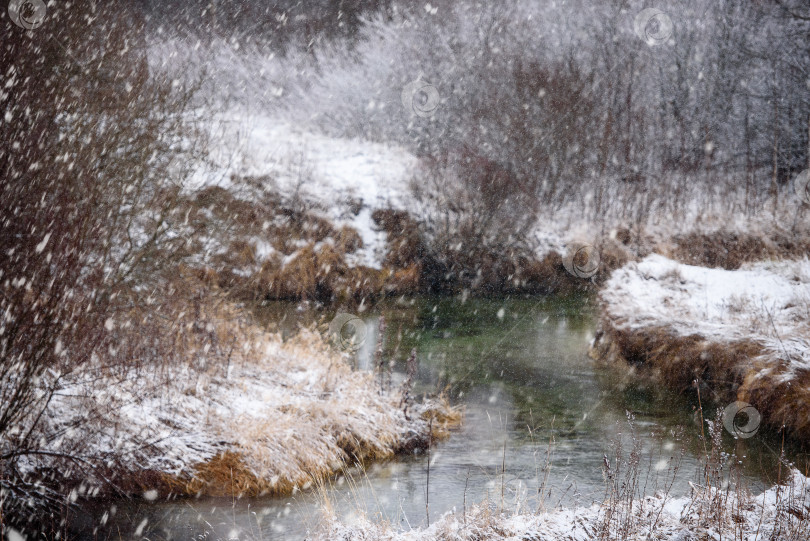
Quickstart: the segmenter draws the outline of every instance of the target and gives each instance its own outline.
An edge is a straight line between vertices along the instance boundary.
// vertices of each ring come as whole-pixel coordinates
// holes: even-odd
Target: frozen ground
[[[418,160],[404,148],[354,139],[340,139],[321,134],[313,127],[297,126],[273,116],[234,111],[215,116],[211,124],[212,152],[209,163],[202,166],[191,187],[210,185],[232,188],[239,177],[261,177],[269,189],[291,196],[296,194],[318,209],[336,225],[349,225],[356,229],[363,240],[363,247],[355,256],[355,263],[380,269],[385,252],[386,234],[377,230],[371,218],[371,211],[381,208],[405,209],[410,196],[409,183],[418,165]]]
[[[613,325],[620,328],[641,329],[652,327],[665,327],[682,336],[698,334],[711,341],[728,342],[747,340],[759,342],[774,355],[790,364],[785,376],[810,368],[810,331],[806,323],[810,309],[810,260],[788,261],[771,261],[745,265],[739,270],[715,269],[685,265],[653,253],[638,263],[632,263],[614,272],[600,294]]]
[[[689,541],[731,539],[750,541],[769,539],[779,541],[807,539],[810,532],[808,519],[810,480],[794,469],[786,485],[778,485],[757,496],[750,496],[743,491],[707,489],[695,486],[692,496],[674,499],[663,494],[634,500],[630,510],[623,503],[612,506],[606,504],[574,509],[554,509],[535,513],[527,510],[520,512],[500,512],[490,506],[478,506],[464,514],[458,512],[447,514],[428,528],[396,533],[386,525],[363,519],[354,524],[331,523],[317,539],[412,541],[457,540],[485,540],[591,541],[600,539]]]
[[[354,449],[359,456],[389,457],[413,438],[424,437],[428,430],[427,422],[419,418],[419,405],[409,421],[399,406],[399,393],[378,393],[371,373],[352,370],[344,357],[327,347],[316,333],[305,331],[287,343],[273,335],[259,335],[254,343],[255,355],[243,358],[235,351],[232,362],[207,367],[167,366],[157,371],[133,369],[124,374],[112,374],[101,368],[59,378],[59,388],[43,415],[40,431],[42,452],[68,453],[93,462],[101,460],[129,472],[156,471],[188,482],[195,473],[195,467],[226,451],[239,454],[256,482],[242,489],[254,492],[287,493],[296,486],[303,487],[340,468],[349,457],[344,449]],[[194,491],[228,493],[228,487],[197,484]],[[91,474],[82,490],[104,487]],[[80,433],[71,427],[84,426]]]

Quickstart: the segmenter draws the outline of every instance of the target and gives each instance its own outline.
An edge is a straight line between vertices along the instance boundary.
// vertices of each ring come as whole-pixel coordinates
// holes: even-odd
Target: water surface
[[[204,499],[146,503],[116,502],[114,514],[99,534],[127,538],[141,525],[140,534],[149,539],[302,539],[323,520],[323,508],[328,507],[349,523],[362,515],[384,520],[404,529],[425,525],[445,513],[483,502],[499,507],[524,510],[588,504],[605,498],[604,458],[615,464],[617,455],[627,459],[635,446],[641,453],[639,490],[686,494],[689,481],[699,481],[703,470],[699,458],[704,451],[697,404],[660,388],[641,385],[614,369],[597,368],[586,352],[595,330],[595,309],[586,297],[540,299],[482,299],[436,298],[398,299],[359,313],[369,330],[355,360],[360,369],[373,370],[372,353],[379,335],[379,317],[385,315],[385,356],[396,360],[391,384],[395,389],[404,378],[405,360],[413,347],[417,349],[419,362],[417,394],[443,392],[453,403],[465,407],[465,424],[447,440],[436,444],[430,451],[344,472],[321,491],[312,489],[284,498]],[[778,441],[764,434],[736,442],[724,434],[725,451],[738,455],[743,479],[754,492],[769,484],[776,473]],[[334,313],[287,303],[268,303],[259,310],[266,324],[288,336],[300,325],[320,321],[324,328]],[[91,522],[111,507],[105,503]],[[704,411],[714,412],[715,405],[704,404]]]

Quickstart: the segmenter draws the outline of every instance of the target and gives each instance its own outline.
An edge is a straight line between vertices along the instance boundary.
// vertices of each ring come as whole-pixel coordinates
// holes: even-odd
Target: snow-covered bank
[[[570,280],[561,261],[572,244],[589,244],[597,248],[601,264],[594,278],[598,283],[624,262],[654,252],[671,253],[683,261],[729,266],[766,257],[793,257],[806,248],[795,225],[777,216],[795,216],[796,198],[782,196],[778,214],[742,214],[732,210],[746,197],[744,191],[721,192],[703,176],[674,173],[665,179],[646,179],[644,187],[603,177],[604,190],[585,184],[577,194],[553,204],[524,194],[510,203],[507,212],[486,217],[487,207],[478,208],[488,176],[507,175],[508,171],[499,164],[459,147],[447,148],[443,155],[419,158],[408,146],[395,140],[351,138],[327,134],[314,120],[294,122],[280,110],[234,106],[205,116],[210,149],[188,189],[221,187],[254,216],[245,231],[232,233],[252,257],[251,265],[217,268],[218,272],[273,285],[269,288],[246,284],[251,292],[276,298],[317,298],[327,303],[350,292],[359,299],[386,292],[414,293],[413,285],[445,280],[438,289],[453,291],[481,288],[490,291],[538,293],[564,292],[591,287],[582,279]],[[301,231],[290,231],[302,214],[357,237],[349,250],[324,253],[340,241],[336,235],[312,234],[322,226],[311,225]],[[658,193],[666,203],[672,186],[678,186],[683,205],[654,204],[642,216],[632,211],[640,192]],[[290,285],[286,268],[292,261],[309,270],[292,274],[317,274],[310,287]],[[387,227],[374,217],[389,212],[406,212],[412,228]],[[509,229],[509,217],[530,215],[532,224],[524,231]],[[224,242],[212,251],[225,254],[233,248]],[[406,252],[406,257],[391,256],[395,251]],[[612,203],[609,209],[600,207],[600,201]],[[476,165],[464,170],[465,159]],[[273,199],[261,209],[258,201]],[[498,238],[492,250],[486,243]],[[418,279],[397,279],[403,274]],[[435,277],[425,269],[433,266]]]
[[[255,354],[244,358],[237,349],[227,364],[149,368],[112,374],[103,369],[64,377],[44,414],[40,428],[42,447],[33,461],[23,463],[32,475],[58,463],[85,467],[62,467],[63,486],[74,486],[72,498],[108,492],[113,486],[126,492],[140,492],[149,500],[173,494],[243,495],[286,494],[306,487],[356,461],[387,457],[427,445],[430,435],[429,419],[433,418],[433,436],[443,435],[450,424],[460,421],[460,415],[442,402],[432,401],[413,407],[406,417],[397,392],[381,393],[371,373],[353,370],[345,357],[327,346],[316,332],[306,331],[284,343],[279,336],[258,333],[251,347]]]
[[[626,361],[672,386],[688,389],[696,382],[720,400],[738,400],[751,403],[760,411],[762,422],[778,428],[783,425],[801,439],[810,436],[810,331],[807,325],[807,315],[810,308],[810,261],[768,261],[744,265],[738,270],[713,269],[682,264],[655,254],[615,271],[599,295],[603,304],[602,330],[595,340],[592,353],[601,359]]]
[[[239,298],[307,298],[326,302],[359,301],[379,294],[415,294],[427,288],[460,291],[464,287],[546,293],[588,287],[588,282],[567,274],[561,261],[567,241],[587,235],[570,232],[570,224],[545,219],[526,240],[510,238],[515,245],[508,251],[499,246],[489,247],[486,257],[470,256],[485,248],[487,231],[463,230],[433,231],[431,225],[437,209],[425,210],[428,200],[442,208],[445,204],[443,189],[460,179],[433,178],[414,154],[397,144],[328,136],[309,124],[294,125],[274,115],[235,109],[211,115],[206,125],[211,151],[197,166],[194,179],[185,187],[191,213],[188,222],[206,233],[196,251],[212,258],[216,265],[207,264],[216,283],[228,290],[238,290]],[[494,268],[481,270],[480,261]],[[605,262],[627,259],[604,257]],[[473,222],[484,222],[475,214]]]
[[[663,494],[635,499],[629,507],[625,502],[612,507],[607,504],[571,509],[554,509],[535,513],[530,511],[500,511],[492,506],[477,506],[465,513],[447,514],[429,527],[405,532],[396,532],[388,526],[364,519],[350,525],[331,520],[316,540],[338,539],[372,541],[498,540],[579,541],[608,540],[654,540],[682,541],[725,538],[746,541],[769,539],[776,541],[805,540],[810,534],[810,480],[794,468],[785,485],[777,485],[757,496],[751,496],[744,491],[711,489],[695,486],[690,497],[670,498]]]
[[[212,153],[209,163],[201,165],[191,189],[215,185],[231,190],[237,195],[244,187],[239,180],[246,178],[261,179],[263,189],[297,197],[308,206],[315,209],[337,226],[349,225],[359,233],[364,245],[354,255],[355,263],[379,269],[385,253],[385,235],[374,229],[370,216],[373,210],[381,208],[405,208],[410,197],[408,184],[417,169],[418,159],[399,145],[332,137],[322,134],[313,126],[293,125],[279,117],[236,109],[213,116],[210,123]]]

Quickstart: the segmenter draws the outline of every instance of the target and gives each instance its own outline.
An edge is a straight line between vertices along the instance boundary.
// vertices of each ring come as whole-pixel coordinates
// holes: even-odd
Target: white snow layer
[[[724,342],[751,340],[757,341],[789,363],[791,369],[810,368],[810,343],[808,336],[807,316],[810,311],[810,261],[770,261],[744,265],[739,271],[685,265],[653,253],[638,263],[631,263],[614,272],[600,294],[606,306],[606,314],[618,328],[637,329],[648,327],[665,327],[683,336],[698,334],[709,340]]]
[[[694,486],[692,496],[673,499],[661,494],[633,500],[632,507],[624,503],[604,504],[572,509],[552,509],[534,513],[524,508],[521,512],[499,510],[490,506],[477,506],[465,513],[447,513],[430,527],[395,533],[389,526],[361,518],[352,524],[343,524],[331,518],[316,539],[364,540],[415,541],[486,539],[492,541],[522,540],[589,541],[597,539],[654,540],[684,541],[702,539],[712,540],[729,539],[748,541],[771,539],[776,541],[806,539],[810,536],[810,525],[808,521],[810,480],[795,469],[789,472],[786,484],[776,486],[757,496],[752,496],[743,491],[710,489]]]
[[[381,456],[393,452],[396,441],[427,430],[427,422],[417,417],[409,420],[398,406],[399,395],[377,393],[372,374],[351,369],[343,356],[326,347],[317,334],[304,330],[294,339],[284,342],[277,336],[260,336],[257,345],[261,357],[194,369],[185,365],[132,369],[120,374],[101,368],[63,377],[43,416],[41,448],[51,453],[71,452],[94,460],[109,460],[110,465],[121,462],[127,471],[151,470],[187,477],[197,465],[224,451],[240,452],[255,475],[265,479],[297,479],[306,476],[314,464],[339,462],[345,457],[337,441],[341,432],[349,433]],[[33,463],[20,465],[28,470],[37,466]]]
[[[189,188],[198,188],[214,185],[230,189],[239,177],[260,177],[274,189],[287,196],[297,193],[309,202],[324,210],[325,216],[337,225],[349,225],[355,228],[365,244],[352,262],[380,269],[387,236],[375,228],[370,216],[372,210],[380,208],[403,208],[410,197],[408,185],[418,165],[417,158],[401,147],[354,139],[342,139],[321,134],[314,128],[294,125],[270,116],[239,111],[219,114],[212,119],[210,130],[212,154],[209,163],[201,165]],[[348,206],[359,208],[359,212],[348,212]]]

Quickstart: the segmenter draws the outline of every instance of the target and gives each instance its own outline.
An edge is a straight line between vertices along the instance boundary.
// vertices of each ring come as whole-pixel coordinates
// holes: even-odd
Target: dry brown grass
[[[349,266],[345,259],[344,245],[335,246],[325,243],[317,247],[313,244],[308,244],[299,250],[293,258],[284,265],[279,257],[268,258],[262,265],[260,270],[249,282],[251,286],[261,297],[279,299],[315,299],[325,302],[330,302],[337,299],[353,298],[358,301],[362,299],[377,296],[383,289],[386,272],[362,266]]]
[[[273,179],[259,178],[234,179],[236,188],[229,190],[217,187],[206,187],[192,199],[184,200],[182,209],[189,224],[209,236],[215,242],[210,262],[218,270],[206,269],[206,279],[229,292],[235,299],[250,300],[262,298],[295,300],[312,298],[326,303],[351,297],[359,300],[383,293],[384,277],[390,274],[361,266],[351,266],[346,257],[363,247],[362,238],[355,229],[347,225],[336,227],[315,208],[293,198],[289,200],[270,188]],[[202,252],[212,248],[195,238],[189,249]],[[257,247],[260,242],[272,249],[269,254],[261,256]]]
[[[806,259],[763,262],[747,266],[745,270],[733,271],[689,266],[652,256],[637,264],[628,266],[615,273],[601,293],[602,313],[599,330],[591,348],[591,356],[605,362],[626,364],[639,374],[681,392],[705,391],[704,396],[728,403],[735,400],[751,403],[762,415],[762,424],[777,430],[784,428],[797,439],[810,439],[810,372],[806,359],[808,341],[807,326],[808,263]]]
[[[383,275],[384,285],[386,292],[397,294],[403,294],[412,293],[420,291],[422,276],[422,265],[419,263],[415,263],[407,267],[400,269],[392,270],[387,270]]]
[[[398,392],[380,394],[371,373],[355,371],[313,332],[305,331],[300,335],[283,343],[273,340],[268,344],[272,353],[237,367],[229,379],[212,377],[204,394],[230,396],[236,390],[254,405],[241,413],[222,411],[222,404],[207,413],[216,438],[229,442],[226,450],[195,465],[190,473],[175,476],[170,489],[186,495],[251,496],[271,494],[284,495],[305,489],[335,474],[345,467],[377,460],[389,459],[400,453],[427,447],[430,440],[447,437],[452,429],[461,423],[462,413],[443,398],[428,401],[414,410],[418,416],[409,420],[400,408]]]
[[[336,247],[337,251],[346,254],[355,252],[363,247],[363,242],[361,237],[357,231],[354,228],[344,225],[340,229],[335,236]]]
[[[372,218],[379,227],[388,234],[389,246],[383,264],[393,269],[403,269],[411,267],[416,263],[420,261],[427,251],[421,236],[419,223],[405,211],[390,209],[377,209],[372,214]]]
[[[117,304],[122,308],[107,322],[108,332],[99,357],[86,372],[65,375],[60,383],[64,391],[54,401],[40,429],[43,441],[52,441],[80,417],[88,428],[61,441],[60,451],[70,450],[92,461],[99,456],[98,479],[75,468],[61,471],[63,486],[97,481],[107,489],[135,493],[232,495],[288,494],[334,474],[347,465],[394,457],[398,453],[424,447],[460,422],[460,413],[443,400],[414,407],[411,419],[402,411],[398,392],[380,394],[372,374],[353,370],[345,355],[329,347],[315,331],[305,331],[288,341],[262,331],[219,287],[223,274],[208,268],[182,265],[166,271],[162,281],[149,291],[132,291]],[[326,243],[307,245],[283,267],[264,264],[266,286],[278,294],[305,295],[320,290],[372,291],[382,287],[378,270],[348,267],[339,248]],[[247,260],[256,256],[252,244],[233,242],[232,249]],[[112,449],[104,446],[112,440],[124,443]],[[100,479],[110,479],[116,486],[105,484]],[[214,189],[210,197],[223,195]]]
[[[347,225],[337,227],[318,213],[318,209],[295,200],[287,200],[275,191],[265,189],[273,183],[268,179],[236,179],[237,186],[247,187],[252,196],[236,195],[238,189],[231,191],[216,187],[208,187],[186,204],[190,223],[211,233],[222,228],[220,237],[230,239],[226,244],[221,241],[212,260],[218,270],[207,277],[236,298],[246,300],[267,299],[314,299],[324,302],[364,299],[377,296],[384,292],[387,278],[393,276],[391,269],[381,270],[349,264],[347,257],[363,247],[363,240],[355,229]],[[397,290],[417,285],[410,274],[394,276]],[[261,258],[257,247],[260,242],[273,249]],[[198,244],[194,249],[203,250],[203,244]]]
[[[245,463],[239,452],[227,451],[217,455],[208,461],[195,465],[192,478],[184,483],[178,481],[177,485],[183,490],[179,493],[190,495],[204,494],[212,496],[224,496],[235,495],[251,497],[259,496],[262,492],[263,483]]]
[[[519,258],[516,262],[514,270],[515,274],[523,283],[522,287],[525,291],[547,294],[568,294],[581,291],[596,291],[597,285],[601,283],[609,276],[611,271],[622,266],[630,260],[632,256],[627,249],[611,239],[603,239],[596,247],[600,257],[600,266],[592,281],[576,277],[567,272],[563,263],[563,256],[555,251],[550,252],[541,260]]]
[[[810,372],[801,370],[788,373],[788,363],[779,360],[780,353],[769,350],[762,344],[754,340],[733,341],[725,343],[710,341],[699,335],[681,336],[661,326],[631,330],[619,328],[607,317],[603,317],[599,331],[590,351],[591,356],[598,361],[608,364],[620,363],[635,371],[636,375],[657,382],[666,384],[668,388],[681,392],[695,392],[695,381],[709,391],[713,400],[726,402],[738,400],[750,403],[761,413],[763,424],[777,430],[784,427],[789,435],[800,440],[810,440]]]
[[[738,269],[743,263],[774,259],[794,259],[810,253],[810,238],[805,234],[798,234],[789,231],[775,230],[762,234],[741,233],[723,230],[710,233],[695,232],[677,236],[672,239],[674,245],[666,255],[690,265],[724,268],[730,270]]]
[[[789,378],[785,377],[785,364],[775,363],[770,359],[765,362],[759,360],[755,362],[745,377],[737,393],[738,399],[753,404],[762,415],[764,421],[776,428],[784,426],[792,437],[806,441],[810,440],[810,372],[804,371],[793,374]]]
[[[681,336],[665,327],[654,327],[630,330],[616,327],[606,316],[601,322],[599,334],[591,347],[591,356],[598,361],[608,363],[622,362],[636,369],[639,375],[663,382],[675,390],[683,392],[693,388],[695,380],[710,385],[720,396],[727,398],[742,382],[746,373],[751,368],[751,359],[763,352],[763,346],[753,341],[740,341],[722,344],[709,341],[699,335]]]
[[[184,211],[190,224],[214,238],[223,239],[211,259],[216,269],[216,284],[239,299],[312,299],[324,302],[360,301],[386,294],[410,294],[428,291],[455,291],[464,285],[490,293],[516,293],[567,294],[575,291],[590,290],[612,270],[628,260],[630,249],[614,239],[604,238],[598,242],[602,263],[594,282],[573,277],[565,271],[560,254],[552,252],[539,260],[526,250],[507,249],[484,250],[471,256],[466,249],[457,253],[446,245],[426,245],[424,225],[408,212],[389,208],[374,210],[372,217],[378,227],[387,233],[387,250],[380,270],[351,264],[349,256],[364,246],[357,230],[345,225],[337,227],[318,214],[316,208],[287,201],[277,192],[260,190],[251,198],[217,187],[208,187],[185,204]],[[260,242],[273,248],[271,253],[260,258],[257,247]],[[209,249],[196,240],[190,249],[201,251]],[[477,277],[468,276],[463,269],[476,268]],[[253,179],[243,179],[243,185],[252,186]],[[451,268],[447,267],[445,259],[451,262]]]
[[[289,262],[280,268],[271,283],[270,295],[275,298],[307,298],[308,292],[311,296],[316,287],[319,268],[317,255],[312,244],[308,245],[298,251],[297,255]]]
[[[109,449],[92,441],[107,441],[84,433],[75,436],[92,444],[82,455],[106,457],[95,481],[80,471],[65,472],[65,487],[98,481],[102,495],[113,489],[100,479],[112,479],[119,491],[136,495],[154,492],[161,498],[173,495],[249,496],[286,495],[303,490],[349,467],[428,447],[432,440],[444,438],[461,422],[461,412],[441,398],[412,406],[410,418],[402,409],[399,391],[381,393],[372,373],[353,370],[345,355],[333,349],[315,331],[305,330],[285,342],[235,318],[239,310],[227,301],[214,305],[201,301],[196,316],[209,323],[196,330],[191,318],[178,320],[176,347],[188,357],[175,359],[155,372],[144,366],[140,376],[102,372],[75,382],[65,379],[66,395],[53,405],[67,424],[75,416],[97,416],[100,434],[113,433],[117,440],[126,442],[126,448]],[[62,442],[62,450],[75,444],[72,440]],[[103,398],[96,395],[94,389],[104,389]]]
[[[431,429],[431,437],[435,440],[442,440],[448,438],[453,430],[457,429],[463,423],[463,409],[459,407],[453,407],[444,395],[440,395],[436,400],[423,409],[420,418],[428,422]]]

